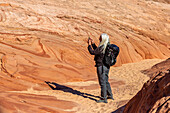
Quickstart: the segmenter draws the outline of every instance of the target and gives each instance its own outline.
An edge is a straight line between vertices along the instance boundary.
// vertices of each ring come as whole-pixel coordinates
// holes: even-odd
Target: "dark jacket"
[[[102,53],[102,50],[103,50],[103,46],[97,47],[95,44],[92,44],[92,48],[91,45],[88,46],[88,50],[91,55],[95,55],[94,59],[96,64],[97,64],[95,65],[97,68],[98,66],[102,66],[103,65],[103,58],[104,58],[104,54]],[[93,48],[93,49],[92,49]]]

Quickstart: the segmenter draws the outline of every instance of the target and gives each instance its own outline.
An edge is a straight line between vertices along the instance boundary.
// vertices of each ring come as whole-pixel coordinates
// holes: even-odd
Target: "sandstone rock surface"
[[[136,0],[133,1],[129,0],[121,0],[117,1],[101,0],[92,1],[88,0],[82,1],[74,0],[70,1],[64,0],[42,0],[32,1],[34,0],[20,1],[6,0],[0,2],[0,42],[1,68],[1,72],[9,76],[21,77],[23,79],[29,79],[29,81],[49,79],[56,80],[61,82],[86,80],[86,78],[90,78],[95,71],[92,67],[94,66],[93,57],[89,55],[86,43],[88,36],[92,37],[97,44],[98,42],[98,38],[101,33],[106,32],[110,37],[111,43],[117,44],[120,48],[120,54],[117,61],[117,66],[120,66],[121,64],[140,61],[144,59],[158,58],[163,59],[170,57],[170,33],[169,29],[170,24],[169,20],[170,12],[169,4],[165,4],[157,2],[141,0],[140,1]],[[51,78],[48,78],[50,74]]]
[[[0,97],[2,101],[4,97],[7,97],[5,101],[0,104],[1,108],[6,113],[17,110],[26,111],[25,107],[32,106],[31,103],[23,104],[24,108],[20,106],[22,102],[21,97],[15,92],[9,92],[12,91],[28,91],[30,94],[29,97],[32,98],[36,97],[37,102],[42,97],[41,93],[36,94],[29,92],[32,89],[38,91],[42,91],[51,90],[47,84],[43,81],[55,82],[61,84],[66,84],[69,82],[82,82],[97,81],[93,58],[87,51],[87,38],[90,36],[98,45],[98,38],[101,33],[106,32],[110,37],[111,43],[117,44],[120,48],[120,54],[117,60],[116,66],[120,66],[129,63],[133,63],[148,59],[167,59],[170,55],[170,14],[170,6],[166,0],[104,0],[33,0],[0,0],[0,93],[1,91]],[[118,68],[118,70],[124,69],[130,75],[123,74],[120,72],[112,71],[111,74],[116,74],[121,77],[128,78],[127,76],[132,77],[131,83],[118,77],[112,77],[112,86],[126,86],[128,83],[128,87],[124,87],[122,90],[130,87],[127,92],[132,95],[118,103],[123,103],[135,94],[130,92],[130,88],[137,92],[141,86],[148,78],[146,77],[137,77],[138,84],[134,90],[132,86],[136,84],[134,75],[127,70],[126,66],[121,68]],[[55,110],[45,103],[38,108],[38,103],[29,112],[36,112],[39,108],[42,112],[73,112],[72,107],[77,105],[75,101],[59,100],[55,100],[53,92],[51,95],[44,93],[42,94],[46,95],[42,100],[42,104],[49,96],[57,103],[61,101],[67,105],[68,109],[61,108],[61,106],[52,106]],[[96,89],[98,84],[93,84],[90,86],[76,86],[76,88],[85,89]],[[8,103],[12,103],[12,107],[8,108]],[[34,101],[34,99],[28,99],[28,101]],[[44,111],[40,108],[45,107]],[[15,97],[17,101],[12,98]],[[116,103],[111,103],[112,105]]]
[[[123,113],[147,113],[168,113],[170,109],[170,72],[170,65],[164,65],[170,63],[170,59],[169,59],[165,61],[158,64],[157,64],[150,69],[151,72],[154,72],[153,75],[150,80],[145,83],[143,87],[128,103],[125,108]],[[164,70],[163,71],[162,65],[164,66]],[[155,71],[155,66],[156,68],[157,71]]]

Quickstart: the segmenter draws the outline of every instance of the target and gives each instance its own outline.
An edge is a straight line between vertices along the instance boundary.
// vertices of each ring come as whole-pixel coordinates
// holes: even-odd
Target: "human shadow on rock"
[[[61,85],[57,83],[53,82],[45,81],[46,85],[47,83],[49,87],[54,90],[60,90],[66,92],[67,92],[78,95],[79,96],[83,96],[81,97],[87,98],[94,101],[98,101],[94,98],[101,98],[99,96],[95,96],[91,94],[81,92],[77,90],[74,90],[74,89],[67,86]]]

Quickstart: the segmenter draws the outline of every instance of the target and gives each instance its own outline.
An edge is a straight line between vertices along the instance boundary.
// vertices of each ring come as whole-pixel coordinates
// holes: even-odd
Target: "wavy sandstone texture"
[[[150,80],[145,83],[143,87],[128,103],[125,108],[123,113],[168,113],[170,110],[170,57],[169,59],[154,66],[151,69],[147,70],[147,72],[150,76],[152,72],[152,76]]]
[[[13,76],[31,81],[37,80],[41,81],[47,78],[61,82],[83,80],[92,76],[94,72],[93,65],[94,67],[93,58],[88,54],[86,41],[88,36],[91,36],[98,44],[98,38],[101,33],[105,32],[109,34],[111,42],[117,44],[120,48],[121,51],[118,60],[117,65],[120,65],[124,63],[136,62],[145,59],[159,58],[162,59],[170,57],[170,33],[169,29],[170,24],[169,17],[170,11],[169,4],[140,0],[142,1],[130,1],[132,0],[124,1],[125,0],[114,1],[102,0],[92,1],[88,0],[80,2],[75,0],[73,1],[41,0],[33,1],[35,0],[20,1],[6,0],[5,2],[1,1],[0,6],[0,25],[1,29],[0,34],[0,43],[1,67],[2,73],[9,76]]]
[[[98,36],[105,31],[110,37],[111,43],[117,44],[120,48],[120,54],[117,60],[116,66],[120,66],[123,64],[137,62],[147,59],[167,59],[170,55],[170,6],[166,0],[159,0],[155,1],[149,0],[24,0],[0,0],[0,78],[0,84],[1,100],[5,97],[7,98],[3,103],[4,106],[0,108],[4,109],[5,113],[9,110],[15,110],[21,107],[19,103],[22,103],[22,98],[33,99],[30,97],[39,96],[35,98],[41,98],[41,95],[33,95],[17,96],[17,94],[8,92],[9,91],[18,91],[32,89],[40,91],[43,90],[49,90],[48,85],[43,81],[48,81],[62,83],[81,81],[85,82],[91,80],[96,80],[96,74],[94,66],[93,56],[90,56],[87,50],[87,38],[91,36],[98,45]],[[55,110],[53,105],[51,108],[46,101],[47,96],[42,98],[42,104],[45,100],[45,104],[40,107],[33,107],[32,103],[24,103],[26,109],[29,106],[34,108],[27,112],[37,112],[37,108],[43,111],[38,110],[39,113],[47,111],[53,112],[57,110],[60,112],[64,112],[68,109],[56,106]],[[70,110],[76,104],[73,102],[59,100],[55,100],[52,96],[50,100],[65,103]],[[115,80],[114,78],[115,84],[119,85],[126,84],[121,80]],[[8,102],[12,104],[17,106],[10,107],[8,106]],[[144,77],[140,83],[141,84],[145,81]],[[40,106],[37,102],[35,106]],[[15,99],[19,101],[14,102]]]

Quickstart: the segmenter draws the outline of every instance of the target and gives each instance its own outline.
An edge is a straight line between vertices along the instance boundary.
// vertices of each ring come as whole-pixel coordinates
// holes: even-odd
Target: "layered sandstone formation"
[[[94,65],[93,56],[90,56],[87,50],[87,38],[90,36],[98,45],[98,38],[103,31],[110,36],[111,43],[117,44],[120,48],[120,53],[118,57],[116,66],[120,66],[123,64],[137,62],[147,59],[164,59],[170,57],[170,22],[169,18],[170,11],[169,2],[164,1],[142,0],[92,0],[43,0],[25,0],[27,1],[19,0],[0,0],[0,78],[0,93],[1,91],[0,99],[7,98],[0,108],[4,109],[6,113],[9,109],[14,111],[21,106],[19,105],[8,108],[8,102],[12,105],[22,102],[22,98],[27,98],[28,95],[18,97],[18,92],[16,95],[18,101],[14,103],[13,94],[15,98],[15,94],[7,91],[23,91],[31,89],[39,91],[45,90],[49,90],[49,86],[44,81],[56,82],[60,84],[71,82],[87,82],[90,80],[96,80],[96,75]],[[122,80],[113,79],[116,83],[112,84],[122,85],[128,84]],[[48,104],[44,104],[45,109],[41,111],[54,111],[56,109],[50,108]],[[68,103],[68,101],[56,100],[51,97],[53,101]],[[28,100],[32,100],[36,95],[31,94]],[[60,112],[65,112],[64,109],[56,106]],[[34,108],[30,112],[35,112],[40,107]],[[68,108],[72,108],[72,104],[66,104]],[[142,84],[147,78],[145,78],[138,84]],[[42,101],[45,101],[48,96],[43,98]],[[25,104],[31,106],[30,102]],[[92,85],[96,89],[96,84]],[[38,102],[35,106],[39,106]]]
[[[32,81],[37,80],[42,81],[46,79],[55,80],[62,82],[70,81],[85,80],[86,78],[90,78],[95,71],[92,67],[94,66],[93,57],[89,55],[86,43],[88,36],[92,37],[97,44],[98,42],[98,38],[101,33],[106,32],[110,37],[111,43],[117,44],[120,48],[120,53],[117,64],[119,66],[124,63],[136,62],[144,59],[159,58],[163,59],[170,57],[170,46],[169,17],[170,11],[169,4],[165,4],[151,1],[138,0],[134,1],[129,0],[127,1],[122,0],[116,1],[92,1],[88,0],[80,2],[75,0],[73,1],[48,0],[34,1],[33,0],[21,1],[6,0],[0,2],[0,28],[1,26],[0,37],[1,73],[2,73],[8,76],[25,79]]]
[[[152,72],[152,76],[150,80],[145,83],[142,89],[129,101],[124,110],[124,113],[161,113],[168,113],[170,109],[170,72],[170,59],[169,59],[165,61],[158,64],[157,64],[147,71],[151,75]]]

